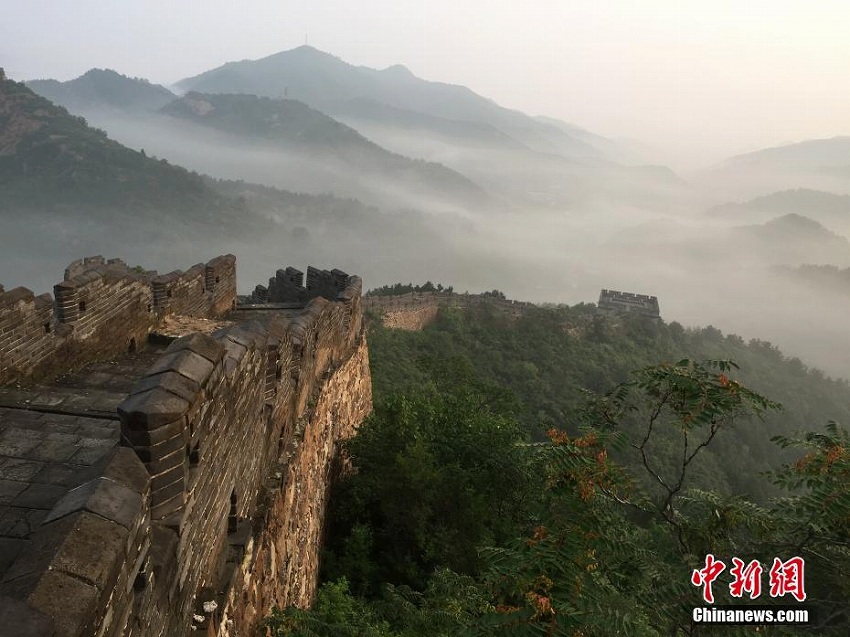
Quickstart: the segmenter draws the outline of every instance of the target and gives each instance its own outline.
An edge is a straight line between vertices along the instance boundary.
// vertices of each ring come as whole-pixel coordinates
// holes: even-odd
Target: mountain
[[[738,227],[732,231],[732,242],[737,241],[741,247],[761,256],[764,262],[773,265],[797,265],[807,263],[823,264],[847,267],[850,263],[850,243],[847,239],[829,231],[816,221],[807,217],[792,213],[774,219],[763,224]]]
[[[501,106],[463,86],[423,80],[399,64],[382,70],[353,65],[306,45],[257,60],[232,62],[177,83],[178,90],[208,93],[246,93],[269,97],[297,99],[348,125],[391,152],[440,163],[466,176],[498,199],[522,210],[589,210],[615,207],[640,208],[654,211],[686,208],[689,186],[669,172],[639,167],[635,170],[620,161],[628,153],[615,142],[560,121],[533,117]]]
[[[155,111],[176,98],[174,94],[164,87],[139,78],[130,78],[108,69],[91,69],[83,75],[73,80],[62,82],[50,79],[30,81],[26,83],[30,89],[73,112],[83,111],[100,108],[146,112]]]
[[[828,139],[809,140],[761,150],[732,157],[724,162],[724,166],[741,168],[748,167],[768,168],[784,170],[803,170],[810,171],[819,170],[827,167],[850,166],[850,136],[838,136]]]
[[[699,174],[697,179],[716,192],[723,192],[727,199],[744,199],[766,195],[772,192],[798,188],[827,191],[842,194],[850,194],[850,136],[837,136],[832,138],[811,140],[770,148],[735,156]]]
[[[312,168],[315,173],[323,175],[323,187],[343,195],[376,200],[391,190],[406,193],[410,203],[423,198],[448,204],[476,206],[488,203],[489,199],[481,189],[464,176],[437,163],[415,160],[387,151],[364,137],[360,133],[299,101],[263,98],[252,95],[203,94],[192,92],[160,109],[163,114],[234,137],[241,144],[252,144],[256,148],[282,152],[281,160],[291,157],[298,166],[291,166],[288,174],[290,178]],[[306,176],[283,186],[292,189],[316,179],[316,175]]]
[[[277,98],[288,97],[300,100],[332,116],[350,114],[352,101],[357,102],[361,117],[373,118],[382,116],[380,109],[373,112],[363,111],[364,99],[396,109],[417,113],[444,120],[471,122],[490,125],[528,147],[541,152],[560,154],[566,157],[598,157],[602,154],[591,145],[550,124],[538,121],[520,112],[504,108],[465,87],[420,79],[403,66],[397,65],[381,70],[351,65],[334,56],[305,45],[292,50],[278,53],[259,60],[233,62],[176,83],[179,90],[209,93],[246,93]]]
[[[839,195],[827,192],[799,188],[799,189],[777,192],[743,202],[732,202],[715,206],[706,211],[706,215],[715,219],[722,219],[738,221],[763,222],[780,215],[789,214],[799,214],[812,219],[834,232],[850,237],[850,195]]]
[[[739,225],[725,228],[678,223],[669,219],[659,219],[642,223],[615,233],[602,247],[611,257],[627,262],[631,260],[641,263],[641,271],[646,272],[655,266],[691,273],[711,273],[713,277],[718,271],[748,270],[752,273],[776,266],[795,267],[804,264],[821,264],[842,267],[850,267],[850,241],[828,230],[815,220],[796,214],[787,214],[760,224]]]
[[[89,127],[84,119],[70,115],[65,109],[36,94],[22,83],[7,80],[0,82],[0,119],[4,124],[0,131],[0,215],[16,218],[23,211],[58,211],[67,216],[98,216],[117,220],[122,217],[138,221],[143,218],[216,225],[220,227],[244,228],[251,220],[237,217],[243,210],[233,201],[223,197],[208,187],[200,176],[162,160],[158,161],[109,139],[103,131]]]

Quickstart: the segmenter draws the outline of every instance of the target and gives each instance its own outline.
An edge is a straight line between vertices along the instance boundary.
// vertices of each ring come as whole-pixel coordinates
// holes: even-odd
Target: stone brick
[[[148,372],[149,375],[157,374],[162,372],[173,371],[186,377],[203,387],[214,367],[213,363],[202,356],[188,350],[180,350],[167,354],[159,359]]]
[[[116,523],[83,511],[76,519],[73,533],[68,534],[51,562],[51,567],[56,570],[73,575],[77,578],[92,584],[102,591],[106,589],[124,561],[124,549],[127,533],[127,529]]]
[[[115,450],[103,472],[103,476],[127,487],[136,493],[142,494],[147,492],[149,488],[150,478],[144,466],[130,449],[120,448]]]
[[[176,340],[169,346],[168,351],[171,352],[183,350],[189,350],[205,358],[214,364],[218,363],[224,355],[224,349],[218,341],[204,334],[195,333],[194,334],[182,337]]]
[[[55,571],[48,571],[39,580],[36,589],[29,598],[30,603],[37,609],[52,617],[54,621],[56,636],[71,637],[80,634],[95,615],[99,594],[97,588],[69,575]]]
[[[42,462],[15,458],[7,458],[0,461],[0,475],[7,479],[17,481],[29,481],[40,472],[41,472],[46,465]]]
[[[28,483],[24,482],[8,480],[0,478],[0,505],[5,504],[9,504],[22,492],[27,488]]]
[[[130,429],[125,432],[125,436],[134,446],[145,447],[153,447],[182,434],[187,425],[184,416],[173,422],[162,425],[155,429]]]
[[[58,486],[46,484],[31,484],[10,503],[14,506],[26,508],[43,509],[50,509],[62,495],[66,492],[67,488],[63,486]]]
[[[184,416],[189,407],[189,402],[171,393],[159,388],[132,395],[118,405],[117,409],[122,421],[132,430],[152,430],[172,423]]]
[[[129,529],[140,514],[144,504],[139,493],[126,486],[104,477],[99,477],[67,492],[52,508],[43,523],[50,523],[63,517],[79,511],[88,511]]]
[[[133,388],[134,393],[142,393],[151,389],[158,388],[169,392],[185,400],[191,404],[196,400],[200,391],[200,385],[196,382],[184,376],[172,371],[168,371],[159,374],[147,376],[136,383]]]

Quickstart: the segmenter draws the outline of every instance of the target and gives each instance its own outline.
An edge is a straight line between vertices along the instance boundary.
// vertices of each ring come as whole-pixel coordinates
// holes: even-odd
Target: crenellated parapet
[[[202,603],[216,591],[228,594],[239,587],[253,586],[253,594],[281,604],[304,604],[315,592],[317,561],[329,469],[339,440],[350,435],[372,406],[360,304],[361,280],[345,274],[347,285],[329,298],[315,296],[301,310],[289,315],[269,313],[207,335],[195,334],[176,339],[118,407],[121,423],[121,444],[133,449],[150,474],[150,514],[152,526],[160,529],[150,557],[166,576],[156,584],[165,612],[142,619],[171,635],[189,634],[193,616],[203,616]],[[332,397],[339,414],[330,420],[315,421],[315,411],[333,378],[343,369],[351,395]],[[274,551],[280,563],[301,564],[284,578],[249,550],[250,546]],[[227,611],[237,630],[252,629],[258,618],[233,601]],[[263,502],[276,502],[283,520],[257,524]],[[300,522],[296,537],[278,537],[272,529],[291,518]],[[348,415],[339,410],[339,402],[351,402]],[[254,528],[265,529],[259,538],[250,539]],[[159,635],[153,627],[140,635]],[[269,478],[278,486],[269,491]],[[173,550],[173,569],[167,566]]]
[[[306,286],[303,272],[292,267],[277,270],[274,277],[270,278],[268,286],[257,285],[252,295],[252,300],[256,303],[303,303],[316,297],[332,298],[347,288],[350,283],[350,276],[338,269],[329,270],[321,270],[309,265],[307,269]]]
[[[339,446],[371,411],[371,385],[361,306],[362,280],[339,271],[310,268],[298,302],[236,308],[235,258],[227,255],[190,268],[162,275],[96,256],[71,263],[52,296],[37,297],[24,288],[0,292],[0,354],[6,379],[43,379],[60,370],[103,356],[142,362],[148,370],[125,378],[130,395],[116,394],[117,414],[104,409],[85,411],[86,396],[78,395],[51,402],[51,385],[4,389],[45,395],[40,401],[0,406],[0,626],[20,636],[186,637],[198,631],[223,637],[252,634],[272,606],[308,606],[315,595],[324,518],[330,484],[340,465]],[[176,317],[214,327],[208,333],[192,332],[174,339],[150,366],[151,355],[162,350],[165,332],[143,352],[151,331]],[[96,384],[113,380],[100,364]],[[226,314],[227,321],[207,321]]]
[[[441,308],[455,308],[460,309],[485,308],[513,319],[518,318],[535,306],[531,303],[500,298],[489,294],[460,294],[441,291],[435,292],[412,292],[400,295],[376,295],[365,296],[362,301],[364,309],[380,315],[382,322],[386,327],[411,331],[418,331],[435,321]]]
[[[47,378],[90,361],[101,359],[143,347],[149,337],[166,315],[173,313],[206,318],[221,316],[235,307],[236,299],[235,256],[225,255],[194,267],[185,273],[177,271],[161,276],[154,272],[130,268],[120,259],[107,260],[99,256],[77,260],[67,267],[63,281],[54,286],[54,296],[47,294],[37,296],[22,286],[6,292],[0,288],[0,383],[25,382]]]
[[[599,309],[612,312],[618,312],[635,313],[652,318],[660,319],[660,311],[658,298],[653,296],[603,289],[600,294],[598,305]]]

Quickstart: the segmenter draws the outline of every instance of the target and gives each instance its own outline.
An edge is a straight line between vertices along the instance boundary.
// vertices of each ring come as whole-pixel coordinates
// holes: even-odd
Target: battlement
[[[433,322],[441,308],[486,308],[513,319],[519,318],[531,308],[536,307],[532,303],[501,298],[488,294],[460,294],[441,291],[437,292],[412,292],[401,295],[383,295],[367,296],[363,298],[363,308],[380,314],[385,327],[416,331]]]
[[[631,312],[653,318],[660,318],[660,310],[657,297],[611,290],[603,289],[600,294],[598,306],[601,310],[617,312]]]
[[[111,355],[129,357],[126,338],[137,338],[139,347],[166,320],[179,313],[204,319],[227,315],[228,324],[207,334],[193,333],[175,339],[133,385],[114,413],[79,411],[88,399],[82,394],[57,403],[46,384],[31,390],[46,398],[0,407],[0,607],[7,610],[5,627],[21,637],[101,635],[105,637],[185,637],[198,630],[220,636],[252,634],[272,605],[309,606],[315,593],[326,500],[339,445],[371,411],[371,386],[361,312],[362,280],[338,271],[308,269],[308,300],[295,309],[232,310],[236,304],[235,258],[230,255],[165,275],[128,268],[124,262],[93,257],[72,263],[57,287],[57,303],[48,294],[37,297],[24,288],[0,292],[1,337],[14,333],[16,345],[0,350],[8,362],[32,340],[63,339],[58,346],[47,340],[44,357]],[[45,365],[17,366],[13,378],[48,378]],[[102,364],[91,378],[98,383],[109,382]],[[51,368],[78,366],[74,359]],[[25,395],[14,387],[6,396]]]
[[[304,273],[292,267],[277,270],[274,277],[270,278],[268,286],[257,285],[252,294],[252,300],[256,303],[303,303],[317,297],[331,298],[345,289],[349,285],[351,277],[341,270],[322,270],[309,266],[307,270],[306,287],[304,283]]]
[[[207,318],[217,318],[235,307],[236,297],[235,256],[226,254],[205,264],[198,264],[185,273],[177,271],[159,277],[156,272],[132,269],[119,259],[105,260],[102,256],[89,257],[71,263],[65,271],[64,280],[54,286],[54,296],[44,294],[37,297],[27,288],[19,287],[7,292],[0,289],[0,383],[29,382],[50,377],[85,363],[143,347],[159,323],[170,313]]]

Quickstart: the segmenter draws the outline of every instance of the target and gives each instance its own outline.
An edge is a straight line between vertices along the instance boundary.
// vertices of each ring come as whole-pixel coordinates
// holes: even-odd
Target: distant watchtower
[[[7,79],[6,76],[5,71],[3,67],[0,67],[0,81],[4,81]]]
[[[629,293],[603,289],[600,294],[598,306],[601,310],[612,311],[622,313],[635,313],[652,318],[660,319],[660,311],[657,297],[645,295]]]

